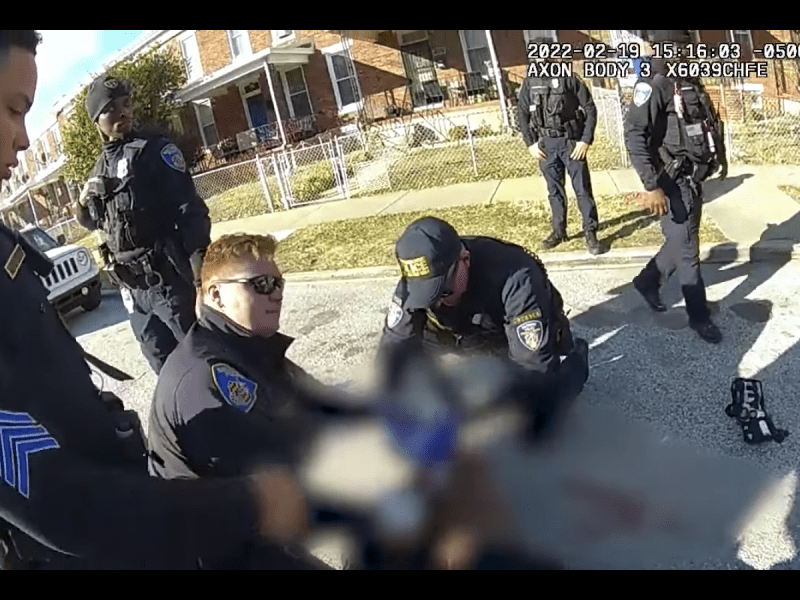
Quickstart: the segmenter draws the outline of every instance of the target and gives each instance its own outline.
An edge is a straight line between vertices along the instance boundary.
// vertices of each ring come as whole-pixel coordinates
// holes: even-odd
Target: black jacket
[[[560,356],[566,355],[572,344],[569,324],[563,313],[563,301],[558,291],[549,280],[542,264],[522,247],[487,237],[462,237],[462,242],[470,253],[471,260],[467,289],[458,306],[452,308],[443,306],[437,309],[409,311],[404,308],[407,292],[405,279],[401,279],[396,288],[392,304],[384,324],[380,347],[414,338],[421,340],[426,347],[437,348],[491,350],[498,347],[507,352],[510,359],[526,370],[543,374],[553,374],[559,370]]]
[[[135,133],[128,138],[104,144],[103,150],[90,176],[90,182],[97,179],[108,195],[115,190],[130,194],[134,212],[141,217],[144,224],[137,233],[141,241],[133,246],[142,245],[141,249],[151,249],[153,240],[175,239],[185,255],[184,259],[190,263],[196,280],[199,280],[199,271],[204,253],[210,242],[211,223],[207,206],[197,194],[183,157],[177,147],[166,138],[158,136],[151,137]],[[102,225],[92,219],[88,209],[79,205],[76,218],[83,226],[91,230],[99,229]],[[118,256],[119,262],[127,262]]]
[[[335,394],[319,384],[284,355],[294,338],[278,333],[268,338],[253,335],[208,306],[203,306],[200,318],[168,359],[160,374],[151,408],[149,438],[152,454],[150,468],[152,474],[163,478],[226,477],[241,474],[260,461],[276,462],[292,466],[297,464],[314,433],[318,415],[337,413],[355,415],[364,414],[358,409],[336,409],[335,402],[327,403]]]
[[[166,569],[197,568],[198,559],[225,555],[256,535],[258,518],[256,508],[244,481],[163,482],[149,476],[143,467],[134,469],[115,433],[115,414],[102,405],[80,347],[48,302],[46,290],[33,268],[41,270],[49,262],[17,234],[0,224],[0,412],[0,538],[4,528],[23,544],[35,540],[58,568],[147,568]]]

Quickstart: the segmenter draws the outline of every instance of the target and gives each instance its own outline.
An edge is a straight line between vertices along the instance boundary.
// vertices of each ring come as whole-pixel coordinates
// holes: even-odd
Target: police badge
[[[186,172],[186,165],[185,160],[182,154],[175,144],[169,143],[161,151],[162,158],[167,165],[176,170],[182,172]]]
[[[521,343],[528,349],[535,352],[540,349],[543,338],[543,327],[541,321],[533,320],[520,324],[517,328],[517,335]]]
[[[256,399],[256,394],[257,384],[253,381],[245,377],[235,369],[229,365],[222,363],[218,363],[212,366],[212,377],[216,386],[227,403],[236,408],[244,412],[248,412],[252,407]]]
[[[118,164],[117,169],[117,179],[123,179],[128,176],[129,170],[129,164],[127,158],[123,158]]]

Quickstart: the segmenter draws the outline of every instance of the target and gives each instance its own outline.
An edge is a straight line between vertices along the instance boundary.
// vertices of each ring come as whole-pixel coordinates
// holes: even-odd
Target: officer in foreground
[[[261,538],[283,543],[302,542],[307,530],[307,512],[303,493],[297,481],[283,469],[261,469],[248,476],[225,480],[166,482],[147,476],[143,439],[138,452],[130,437],[121,437],[120,401],[105,402],[93,383],[81,348],[47,300],[48,293],[40,279],[51,271],[53,263],[16,232],[0,224],[0,464],[0,565],[4,569],[181,569],[212,568],[246,541],[257,545]],[[0,179],[8,180],[18,153],[30,146],[24,120],[33,102],[37,78],[35,52],[40,39],[35,30],[0,30]]]
[[[565,405],[579,394],[588,378],[588,345],[584,339],[573,340],[560,293],[550,281],[541,261],[522,247],[488,237],[460,237],[451,225],[435,217],[424,217],[410,224],[396,243],[396,254],[402,274],[388,312],[379,346],[379,354],[394,343],[409,343],[415,340],[429,350],[501,354],[519,366],[520,374],[530,379],[531,385],[542,389],[541,410],[550,411],[552,404]]]
[[[131,326],[146,358],[156,374],[195,320],[196,294],[203,254],[210,241],[210,220],[206,205],[199,197],[180,150],[165,137],[147,136],[133,130],[133,112],[128,83],[103,75],[89,86],[85,106],[103,141],[103,150],[74,209],[77,220],[89,230],[102,229],[105,240],[103,250],[114,277],[123,289],[123,298],[130,313]]]
[[[652,77],[638,79],[626,120],[626,145],[632,161],[646,191],[636,197],[639,203],[661,218],[661,226],[665,240],[659,252],[634,279],[633,284],[654,311],[663,312],[667,310],[660,297],[660,286],[677,270],[690,325],[704,341],[718,344],[723,336],[711,319],[700,267],[699,246],[699,230],[703,204],[702,183],[720,167],[723,178],[727,171],[724,148],[718,127],[719,121],[699,80],[671,79],[666,77],[668,61],[655,57],[651,59]],[[652,42],[672,44],[679,50],[692,40],[687,30],[656,30]]]
[[[547,183],[552,216],[552,234],[541,243],[542,249],[552,249],[567,239],[567,198],[565,184],[565,168],[569,173],[582,215],[584,232],[587,246],[591,254],[600,254],[605,250],[597,240],[598,214],[592,191],[591,178],[586,155],[592,143],[597,121],[597,110],[588,87],[576,76],[558,78],[527,76],[519,89],[517,110],[519,126],[525,143],[531,155],[539,161],[541,171]],[[549,40],[538,39],[534,43],[549,43]]]

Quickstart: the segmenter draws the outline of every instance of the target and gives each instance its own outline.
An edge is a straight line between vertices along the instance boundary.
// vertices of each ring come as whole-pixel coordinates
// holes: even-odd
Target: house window
[[[219,139],[210,100],[203,100],[196,103],[195,106],[205,146],[211,146],[218,143]]]
[[[249,55],[251,52],[248,34],[247,30],[227,30],[231,51],[232,59],[236,60],[242,57]]]
[[[324,49],[325,56],[339,111],[344,113],[357,111],[361,97],[353,63],[342,45],[339,44],[333,47]]]
[[[465,54],[467,68],[470,73],[479,73],[489,77],[491,64],[491,55],[485,30],[461,30],[460,32]]]
[[[294,30],[271,30],[273,45],[288,41],[294,38]]]
[[[192,34],[181,40],[180,44],[188,80],[191,81],[201,76],[202,71],[196,36],[193,32]]]
[[[302,67],[298,67],[282,74],[285,94],[289,101],[288,103],[292,118],[300,118],[312,116],[312,111],[306,83]]]
[[[523,33],[526,45],[532,41],[538,38],[544,38],[554,42],[558,41],[557,40],[557,30],[523,30]]]
[[[753,54],[752,52],[753,48],[752,41],[751,30],[728,30],[728,42],[732,43],[739,44],[741,49],[741,55],[740,60],[747,61],[751,60]]]

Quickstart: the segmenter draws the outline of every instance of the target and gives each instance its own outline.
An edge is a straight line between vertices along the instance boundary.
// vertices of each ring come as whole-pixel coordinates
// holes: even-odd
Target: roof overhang
[[[176,94],[176,98],[183,103],[209,98],[223,93],[227,86],[248,78],[264,68],[265,64],[270,64],[276,67],[292,67],[309,63],[309,58],[315,51],[313,40],[303,39],[289,45],[268,48],[216,71],[212,74],[190,83]]]

